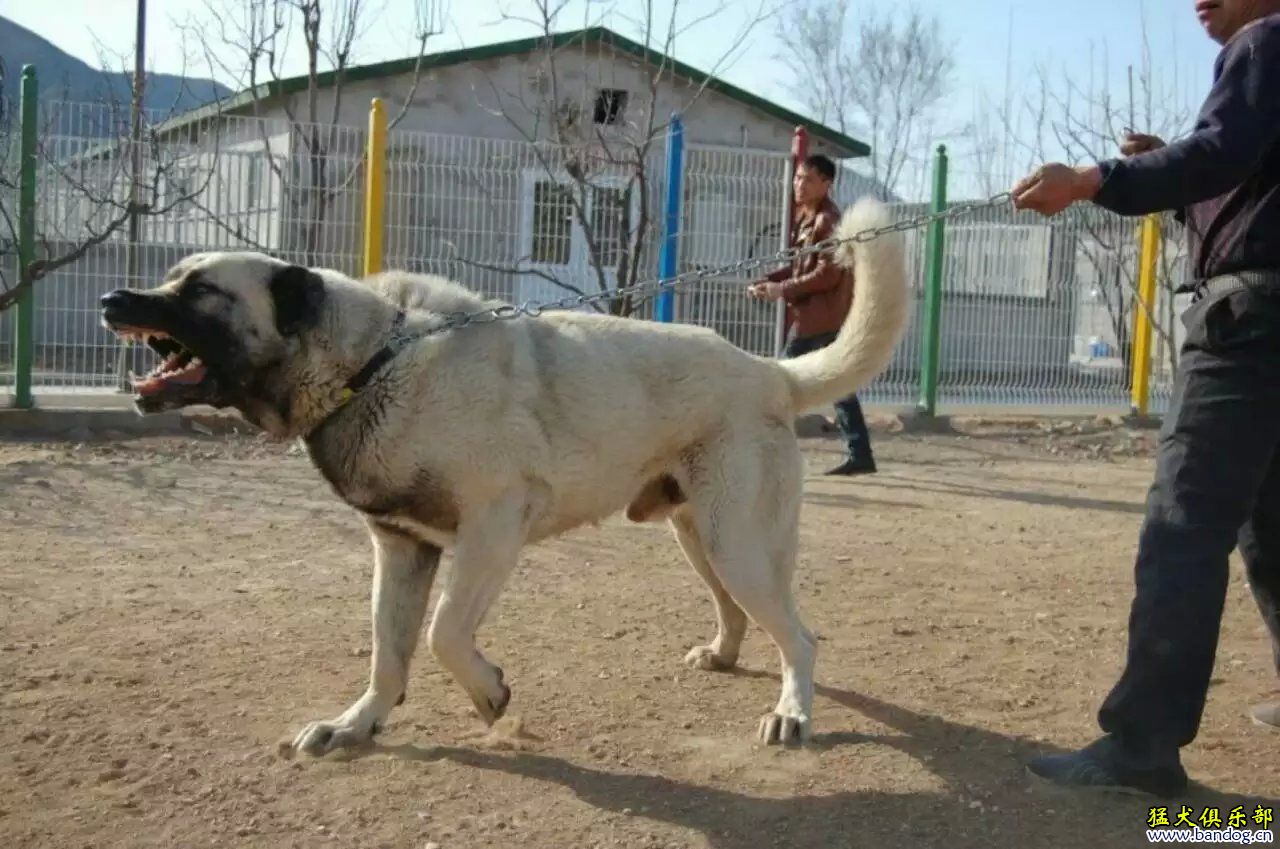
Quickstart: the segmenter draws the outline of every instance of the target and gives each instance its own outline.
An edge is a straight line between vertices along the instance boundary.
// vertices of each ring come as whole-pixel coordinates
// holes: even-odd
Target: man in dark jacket
[[[1121,150],[1127,157],[1077,169],[1058,164],[1044,166],[1012,189],[1016,207],[1053,215],[1082,200],[1126,215],[1176,209],[1185,219],[1195,285],[1193,303],[1183,317],[1187,332],[1170,408],[1163,422],[1154,483],[1150,489],[1136,560],[1136,593],[1130,610],[1127,667],[1098,712],[1104,736],[1079,752],[1039,758],[1028,766],[1033,774],[1063,786],[1132,788],[1162,795],[1179,795],[1188,784],[1178,753],[1198,732],[1214,662],[1233,549],[1239,547],[1255,599],[1272,636],[1278,667],[1280,656],[1280,0],[1198,0],[1196,10],[1209,36],[1224,46],[1215,64],[1214,83],[1191,135],[1168,145],[1151,136],[1129,136]],[[1280,727],[1280,703],[1255,705],[1251,717],[1262,726]]]
[[[796,357],[827,346],[834,340],[851,305],[853,294],[853,278],[833,262],[828,252],[798,256],[791,264],[768,275],[766,279],[751,284],[747,293],[760,300],[785,302],[787,322],[794,335],[786,347],[785,356]],[[832,235],[840,219],[840,211],[828,195],[835,176],[835,165],[828,157],[814,154],[796,168],[793,187],[796,210],[792,228],[792,246],[799,247],[822,242]],[[856,394],[835,402],[837,424],[846,442],[848,455],[842,463],[826,473],[833,475],[857,475],[874,473],[876,469],[864,416]]]

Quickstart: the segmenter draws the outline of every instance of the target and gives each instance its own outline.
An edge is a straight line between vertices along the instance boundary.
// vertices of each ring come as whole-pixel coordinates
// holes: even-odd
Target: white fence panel
[[[775,253],[783,246],[789,155],[692,145],[686,150],[678,269],[680,273],[721,268],[742,260],[762,257]],[[776,353],[777,306],[745,297],[745,286],[776,266],[748,272],[731,272],[676,288],[676,321],[711,327],[739,347],[756,354],[770,356]]]
[[[385,261],[386,266],[442,275],[461,282],[490,297],[514,302],[559,300],[571,295],[589,295],[616,288],[623,279],[647,280],[655,275],[656,243],[661,224],[661,144],[643,160],[622,160],[603,151],[586,148],[558,149],[551,145],[416,132],[389,133]]]
[[[98,298],[116,286],[153,284],[179,257],[197,250],[263,250],[287,259],[356,273],[360,265],[365,128],[297,125],[242,116],[148,117],[138,195],[147,207],[136,244],[120,228],[37,285],[35,389],[39,392],[115,389],[141,352],[127,352],[98,324]],[[543,301],[656,278],[666,190],[663,142],[650,144],[642,164],[599,150],[395,130],[389,134],[384,267],[443,274],[505,301]],[[1128,409],[1129,353],[1136,300],[1136,221],[1085,207],[1049,221],[1002,207],[948,222],[944,249],[940,401],[945,406]],[[741,260],[772,255],[784,244],[789,153],[691,145],[685,150],[678,271],[723,269]],[[41,105],[37,237],[58,253],[101,232],[126,208],[131,160],[127,115],[102,105],[47,102]],[[778,308],[746,298],[743,287],[764,271],[726,271],[676,291],[676,320],[708,326],[749,352],[770,356],[778,351]],[[904,233],[914,303],[908,329],[888,368],[861,394],[870,403],[910,406],[919,399],[924,230]],[[1182,332],[1172,288],[1184,271],[1180,231],[1167,220],[1153,355],[1153,410],[1165,406]],[[13,312],[0,317],[0,385],[12,384]],[[847,209],[871,183],[847,176],[836,184],[836,201]],[[651,298],[628,306],[633,317],[653,317]],[[923,213],[921,204],[894,204],[898,218]],[[0,166],[10,171],[17,157],[7,156]]]
[[[138,241],[130,241],[128,227],[110,228],[126,217],[133,169],[128,113],[112,105],[41,102],[37,181],[37,239],[55,256],[88,244],[83,257],[43,277],[36,289],[34,389],[42,393],[120,388],[129,369],[139,370],[150,355],[126,349],[99,325],[98,299],[118,286],[155,286],[169,266],[188,253],[205,250],[261,250],[304,263],[355,272],[359,264],[364,134],[363,128],[303,125],[232,116],[184,119],[149,113],[138,157],[137,199],[146,210],[138,218]],[[1,333],[13,334],[11,322]],[[11,371],[7,356],[0,364]]]

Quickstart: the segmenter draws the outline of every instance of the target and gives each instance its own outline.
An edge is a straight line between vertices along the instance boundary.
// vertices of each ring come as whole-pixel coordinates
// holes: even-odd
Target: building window
[[[598,125],[614,125],[622,123],[628,97],[628,91],[620,89],[601,89],[597,94],[594,109],[594,123]]]
[[[567,187],[550,180],[539,180],[534,184],[531,261],[538,264],[565,265],[569,262],[571,250],[572,216],[572,206]]]
[[[591,225],[598,250],[599,264],[605,268],[612,268],[617,264],[621,256],[626,236],[624,193],[623,189],[608,187],[592,187]]]

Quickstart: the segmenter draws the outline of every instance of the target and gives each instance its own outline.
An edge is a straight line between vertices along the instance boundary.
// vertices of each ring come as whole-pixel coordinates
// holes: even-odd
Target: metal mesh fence
[[[0,281],[5,289],[16,284],[17,259],[16,216],[18,205],[17,183],[19,148],[18,120],[14,113],[15,103],[0,92],[0,208],[8,212],[0,224]],[[16,320],[16,310],[0,311],[0,388],[12,386],[14,381],[14,324]]]
[[[99,324],[98,299],[119,286],[154,286],[173,263],[192,252],[210,250],[260,250],[311,265],[357,272],[363,188],[364,129],[225,116],[183,119],[152,112],[144,114],[142,132],[134,142],[128,109],[109,105],[45,101],[40,104],[36,183],[36,230],[41,254],[53,257],[80,255],[41,279],[35,289],[35,389],[41,393],[122,387],[127,370],[139,368],[148,355],[129,351]],[[2,328],[0,374],[12,372],[12,322]],[[131,197],[138,214],[130,224]]]
[[[1001,208],[947,227],[943,274],[944,307],[939,396],[947,404],[1042,407],[1079,406],[1121,406],[1127,402],[1125,357],[1129,330],[1125,307],[1131,300],[1125,285],[1136,271],[1136,255],[1126,249],[1134,242],[1133,224],[1118,218],[1076,212],[1051,222]]]
[[[1120,217],[1092,207],[1077,207],[1051,220],[1005,207],[985,210],[945,225],[940,346],[939,403],[953,407],[1126,410],[1129,406],[1132,344],[1138,275],[1137,238],[1138,219]],[[905,233],[908,274],[915,300],[904,336],[890,365],[863,394],[871,403],[910,404],[919,400],[926,234],[924,229]],[[1154,320],[1155,338],[1152,354],[1152,410],[1159,412],[1167,403],[1181,330],[1177,317],[1183,305],[1171,293],[1184,276],[1185,255],[1180,228],[1166,217]],[[897,218],[914,217],[928,210],[925,204],[895,204],[892,208]],[[837,198],[846,208],[857,196],[837,192]]]
[[[686,153],[678,272],[719,268],[743,259],[767,256],[784,247],[788,228],[787,195],[789,155],[691,145]],[[755,354],[771,356],[778,352],[778,307],[745,297],[745,285],[763,272],[752,272],[750,276],[742,274],[711,278],[676,290],[676,321],[711,327],[736,345]]]
[[[99,296],[116,287],[152,285],[179,258],[196,250],[254,250],[356,274],[360,265],[365,129],[222,115],[184,119],[148,114],[140,144],[131,144],[128,115],[100,104],[42,103],[36,229],[46,253],[57,256],[79,246],[84,254],[39,282],[36,295],[36,391],[43,392],[118,388],[135,357],[97,324]],[[388,135],[384,267],[446,275],[498,300],[538,302],[655,278],[667,179],[661,140],[635,154],[395,130]],[[1004,208],[947,223],[944,254],[940,402],[950,406],[1125,409],[1129,402],[1129,360],[1136,299],[1138,221],[1083,207],[1050,221]],[[717,268],[779,250],[787,232],[788,153],[693,145],[685,148],[678,271]],[[745,350],[768,357],[781,349],[779,309],[744,297],[747,276],[727,274],[676,290],[675,320],[711,327]],[[919,398],[924,231],[905,233],[911,284],[916,300],[908,330],[889,366],[863,394],[868,402],[907,405]],[[1153,352],[1153,410],[1166,403],[1181,329],[1172,288],[1183,275],[1182,234],[1166,219]],[[12,383],[12,313],[0,316],[0,384]],[[837,180],[836,201],[846,208],[875,185],[849,171]],[[111,229],[128,210],[131,191],[142,207],[134,240],[127,226]],[[651,302],[614,306],[640,319],[653,316]],[[13,167],[16,133],[6,133],[5,174]],[[916,216],[925,208],[918,204],[895,204],[896,216]]]
[[[518,302],[558,300],[570,294],[597,293],[654,276],[663,188],[662,149],[624,153],[516,141],[394,131],[389,133],[385,222],[385,267],[448,276],[492,298]],[[627,314],[647,315],[648,304],[635,304]]]

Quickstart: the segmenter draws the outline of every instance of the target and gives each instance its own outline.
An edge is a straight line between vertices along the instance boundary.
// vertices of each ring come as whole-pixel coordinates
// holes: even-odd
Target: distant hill
[[[107,72],[96,68],[58,48],[44,38],[0,15],[0,94],[6,102],[3,108],[16,110],[20,92],[20,74],[24,64],[36,65],[41,100],[58,100],[82,103],[103,103],[116,105],[127,117],[131,96],[130,75],[123,72]],[[147,76],[144,100],[144,108],[168,115],[186,111],[232,93],[230,89],[212,80],[184,78],[170,74],[153,73]],[[74,128],[67,117],[65,131],[104,134],[109,131],[101,126],[95,131],[89,126],[100,122],[80,120]]]

